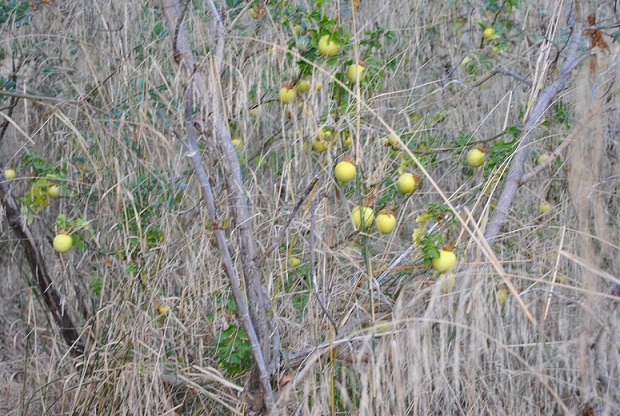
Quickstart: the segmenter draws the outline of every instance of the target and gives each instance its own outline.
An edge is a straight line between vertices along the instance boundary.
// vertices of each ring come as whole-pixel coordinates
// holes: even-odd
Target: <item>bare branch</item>
[[[187,33],[181,21],[182,11],[178,0],[162,0],[162,7],[167,25],[171,33],[175,33],[173,44],[175,60],[184,66],[191,81],[185,96],[185,121],[188,138],[184,141],[203,191],[203,198],[212,221],[218,221],[217,211],[209,181],[196,141],[196,129],[192,111],[194,92],[203,100],[211,99],[212,108],[211,113],[214,133],[220,153],[222,164],[227,171],[224,181],[232,202],[230,207],[237,232],[240,246],[240,255],[246,292],[244,296],[238,274],[234,267],[225,236],[222,230],[214,230],[225,271],[228,277],[238,310],[238,316],[249,338],[254,358],[254,364],[248,386],[248,393],[252,400],[252,407],[257,411],[264,405],[270,414],[277,414],[277,409],[271,384],[270,369],[275,369],[276,354],[279,349],[279,337],[274,323],[268,318],[269,304],[262,282],[260,270],[255,262],[256,252],[241,171],[228,126],[223,115],[219,85],[221,54],[223,43],[221,20],[218,15],[218,28],[220,35],[218,41],[216,62],[212,66],[211,79],[213,93],[208,94],[207,83],[201,72],[196,70],[195,61]]]
[[[523,134],[513,155],[503,188],[487,227],[484,236],[491,247],[499,234],[501,228],[505,221],[523,174],[523,167],[529,145],[534,137],[535,128],[554,99],[566,86],[570,74],[574,68],[590,54],[577,55],[577,51],[582,32],[582,24],[579,14],[580,10],[579,2],[575,2],[575,9],[576,21],[572,33],[570,43],[564,63],[558,76],[549,86],[542,90],[525,124]]]

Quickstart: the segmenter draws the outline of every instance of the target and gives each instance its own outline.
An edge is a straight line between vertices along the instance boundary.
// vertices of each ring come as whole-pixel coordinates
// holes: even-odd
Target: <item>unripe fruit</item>
[[[319,53],[326,56],[331,57],[335,55],[339,52],[340,46],[337,42],[331,39],[330,35],[323,35],[319,40],[318,47]]]
[[[301,260],[297,257],[295,256],[291,256],[288,261],[289,265],[294,268],[299,266],[301,264]]]
[[[280,89],[279,96],[279,97],[281,101],[285,104],[291,103],[292,102],[296,99],[297,95],[295,90],[291,88],[284,87]]]
[[[353,208],[351,213],[351,217],[356,228],[360,228],[363,230],[367,229],[371,226],[374,219],[374,214],[373,210],[369,207],[357,206]],[[362,215],[364,220],[362,225]]]
[[[54,238],[53,243],[53,247],[57,252],[62,253],[66,252],[71,248],[72,244],[72,237],[66,234],[59,234]]]
[[[55,185],[51,185],[53,186],[49,186],[47,192],[49,196],[53,198],[57,198],[60,196],[60,192],[61,192],[59,187]]]
[[[299,81],[296,86],[296,90],[301,93],[305,93],[305,92],[309,91],[310,87],[311,87],[311,83],[310,81],[306,79],[303,79]]]
[[[550,213],[553,211],[553,207],[549,202],[545,201],[546,202],[541,203],[539,207],[539,211],[541,215],[545,215]]]
[[[332,130],[328,127],[322,127],[317,133],[317,137],[316,135],[317,140],[320,140],[329,139],[333,134]]]
[[[16,176],[16,172],[14,169],[8,168],[7,168],[4,173],[4,175],[7,180],[11,180],[15,178]]]
[[[502,287],[502,288],[499,289],[496,294],[498,303],[501,305],[504,305],[508,299],[509,293],[507,289]]]
[[[406,194],[412,193],[418,188],[418,183],[414,175],[410,173],[404,173],[399,176],[397,183],[397,187],[401,193]]]
[[[377,215],[375,222],[376,227],[381,234],[388,234],[393,231],[396,225],[396,217],[392,213],[386,212],[382,212]]]
[[[365,73],[365,68],[361,65],[360,65],[353,64],[348,67],[346,72],[346,76],[348,80],[351,84],[356,84],[363,80]]]
[[[347,132],[343,140],[343,144],[348,147],[350,147],[352,145],[352,141],[351,134]]]
[[[483,34],[483,38],[487,40],[488,40],[494,37],[495,31],[493,27],[488,27],[484,29]]]
[[[536,160],[536,164],[539,165],[546,161],[548,158],[549,157],[548,154],[544,153],[540,153],[542,154],[539,154]]]
[[[328,143],[324,140],[320,139],[316,139],[313,144],[312,150],[319,152],[323,152],[327,150],[328,148]]]
[[[340,162],[336,165],[335,170],[335,175],[338,180],[344,183],[351,181],[355,177],[356,171],[356,166],[350,162],[345,160],[345,161]]]
[[[317,82],[315,86],[315,88],[318,92],[319,91],[323,88],[323,83],[321,82]]]
[[[241,139],[237,137],[234,137],[231,139],[232,143],[237,150],[241,150],[243,146],[243,143]]]
[[[456,264],[456,255],[451,251],[441,249],[439,256],[432,259],[432,266],[435,270],[439,272],[444,273],[451,270]]]
[[[485,154],[484,152],[477,148],[473,148],[468,152],[467,157],[467,161],[468,165],[474,168],[477,168],[483,165],[485,160]]]
[[[382,139],[382,144],[387,147],[389,146],[393,146],[398,144],[398,142],[397,137],[393,134],[391,134],[383,138]]]

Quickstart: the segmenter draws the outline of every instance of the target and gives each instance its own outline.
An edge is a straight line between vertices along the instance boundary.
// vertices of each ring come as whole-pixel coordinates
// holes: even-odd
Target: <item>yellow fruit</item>
[[[323,88],[323,83],[321,82],[317,82],[315,86],[315,88],[318,92],[319,91]]]
[[[4,173],[4,175],[7,180],[11,180],[15,178],[16,176],[16,172],[14,169],[8,168],[7,168]]]
[[[296,101],[295,100],[297,96],[295,89],[284,87],[280,89],[279,96],[279,97],[281,101],[285,104],[292,103],[290,102]]]
[[[319,40],[318,47],[319,53],[326,56],[331,57],[335,55],[339,52],[340,46],[337,42],[331,39],[330,35],[323,35]]]
[[[382,212],[377,215],[375,222],[375,226],[381,234],[388,234],[393,231],[396,225],[396,217],[391,213]]]
[[[502,288],[499,289],[496,294],[498,303],[501,305],[504,305],[508,299],[509,293],[507,289],[502,287]]]
[[[483,34],[483,38],[488,40],[494,37],[495,31],[493,27],[488,27],[484,29]]]
[[[398,144],[398,142],[397,137],[393,134],[391,134],[381,139],[383,145],[387,147],[388,146],[393,146]]]
[[[469,151],[467,155],[467,161],[468,165],[474,168],[477,168],[483,165],[485,160],[485,153],[479,149],[478,148],[474,148]]]
[[[309,91],[310,87],[311,87],[311,83],[310,81],[306,79],[303,79],[299,81],[296,86],[296,90],[301,93],[305,93],[305,92]]]
[[[256,117],[260,111],[259,106],[255,106],[249,110],[249,115],[252,117]]]
[[[351,217],[356,228],[361,228],[362,230],[367,229],[371,226],[374,219],[374,214],[373,210],[369,207],[357,206],[353,208],[351,213]],[[364,223],[362,225],[362,215],[364,219]]]
[[[441,249],[439,257],[432,258],[432,267],[437,271],[443,273],[451,270],[456,264],[456,255],[451,251]]]
[[[158,313],[161,315],[166,315],[170,313],[171,311],[171,307],[167,305],[160,305],[158,308]]]
[[[351,181],[355,177],[356,171],[356,166],[352,163],[348,161],[342,161],[337,164],[335,168],[335,175],[338,180],[344,183]]]
[[[313,144],[312,150],[319,152],[323,152],[327,150],[328,148],[328,144],[325,140],[317,139],[316,139]]]
[[[320,140],[329,139],[333,134],[332,130],[328,127],[322,127],[317,133],[317,139]]]
[[[397,183],[397,187],[401,193],[406,194],[413,193],[417,189],[418,185],[415,176],[410,173],[404,173],[399,176]]]
[[[53,241],[53,247],[57,252],[62,253],[66,252],[71,248],[72,244],[72,237],[66,234],[59,234],[57,235],[56,235]]]
[[[549,157],[548,154],[544,153],[540,153],[542,154],[539,154],[536,160],[536,164],[539,165],[546,161],[548,158]]]
[[[541,203],[539,207],[539,211],[541,215],[545,215],[550,213],[553,211],[553,207],[549,202],[545,201],[546,202]]]
[[[47,192],[50,197],[54,198],[58,198],[60,195],[61,191],[59,187],[55,185],[51,185],[53,186],[49,186]]]
[[[291,256],[288,261],[289,265],[294,268],[299,266],[301,264],[301,260],[297,257],[293,256]]]
[[[259,19],[260,18],[260,14],[253,6],[249,11],[251,17],[255,19]]]
[[[363,80],[365,73],[365,68],[361,65],[360,65],[353,64],[348,67],[346,72],[346,76],[348,80],[351,84],[356,84]]]
[[[232,143],[237,150],[241,150],[243,146],[243,143],[241,139],[237,137],[233,137],[231,141],[232,141]]]
[[[350,147],[352,145],[352,141],[351,134],[347,132],[343,140],[343,144],[348,147]]]

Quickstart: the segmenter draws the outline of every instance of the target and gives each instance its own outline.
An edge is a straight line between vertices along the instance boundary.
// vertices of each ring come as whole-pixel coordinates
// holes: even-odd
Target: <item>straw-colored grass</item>
[[[280,85],[296,79],[298,52],[288,49],[293,27],[277,20],[277,13],[315,3],[297,0],[269,10],[261,21],[217,3],[227,25],[222,77],[206,83],[218,87],[232,134],[244,141],[239,154],[258,253],[277,243],[260,268],[284,351],[293,363],[274,377],[274,392],[282,414],[437,415],[620,415],[620,350],[617,285],[620,274],[619,124],[617,91],[618,45],[609,35],[618,29],[612,1],[581,3],[581,18],[595,11],[610,49],[598,49],[570,73],[569,82],[539,122],[525,160],[524,174],[534,170],[536,156],[572,140],[549,166],[519,188],[490,254],[481,249],[484,230],[504,185],[490,174],[463,167],[468,146],[454,146],[461,132],[483,142],[513,125],[520,127],[537,98],[530,85],[546,87],[557,77],[568,32],[566,14],[572,3],[524,1],[510,13],[497,14],[513,23],[502,36],[507,48],[494,52],[492,42],[481,43],[480,22],[492,22],[496,14],[484,8],[490,2],[364,0],[354,15],[348,2],[326,2],[325,11],[353,34],[340,65],[328,66],[314,57],[313,86],[322,81],[323,89],[304,94],[303,104],[283,106],[276,100]],[[18,62],[16,93],[22,95],[0,144],[0,164],[19,167],[27,154],[44,158],[52,167],[67,166],[62,197],[36,213],[31,224],[66,312],[79,327],[86,354],[73,358],[43,304],[20,246],[4,218],[0,225],[0,414],[222,415],[247,413],[243,388],[250,372],[228,373],[217,350],[225,329],[239,324],[209,217],[200,199],[200,188],[180,138],[185,137],[183,98],[188,79],[174,60],[172,43],[157,1],[33,2],[29,24],[2,23],[0,46],[6,54],[0,72],[4,83]],[[423,186],[409,198],[398,195],[389,205],[396,210],[398,228],[389,235],[355,233],[349,217],[350,208],[362,202],[361,188],[370,186],[378,199],[392,191],[400,167],[421,173],[408,152],[388,150],[380,140],[394,130],[427,170]],[[450,203],[463,220],[449,236],[457,249],[456,286],[446,291],[417,248],[393,264],[410,246],[416,218],[432,203]],[[366,30],[392,30],[394,41],[366,57],[371,76],[352,97],[339,104],[330,94],[335,75],[352,59]],[[239,247],[215,138],[206,133],[198,139],[236,268],[241,271]],[[210,3],[193,1],[184,17],[199,70],[210,75],[216,36]],[[50,245],[58,213],[88,221],[95,231],[84,247],[59,256]],[[326,125],[352,134],[354,151],[334,140],[325,154],[310,151],[316,132]],[[336,184],[332,168],[346,152],[353,153],[359,171],[350,185]],[[314,268],[320,296],[339,329],[335,334],[314,292],[310,269],[310,232],[314,237]],[[24,167],[10,186],[15,199],[27,194],[33,170]],[[278,242],[278,235],[314,177],[319,181]],[[550,24],[558,25],[548,52],[540,46]],[[553,213],[542,217],[537,208],[544,199],[553,200]],[[503,304],[496,293],[507,285],[517,290]],[[303,265],[293,269],[287,260],[295,254]],[[196,117],[213,109],[207,101]],[[482,81],[495,68],[507,70]],[[170,313],[159,315],[159,306],[171,307]],[[379,287],[369,281],[383,276]],[[509,139],[501,135],[487,144]],[[259,103],[257,116],[249,113]]]

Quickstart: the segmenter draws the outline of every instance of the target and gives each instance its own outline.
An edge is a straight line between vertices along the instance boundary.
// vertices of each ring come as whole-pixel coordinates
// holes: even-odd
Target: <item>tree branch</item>
[[[514,153],[512,159],[502,191],[487,226],[484,236],[491,247],[499,234],[501,228],[505,221],[523,174],[523,167],[529,145],[534,137],[535,128],[554,99],[566,86],[570,74],[575,67],[590,54],[577,55],[577,50],[582,31],[579,2],[575,0],[575,21],[567,54],[558,77],[549,86],[542,90],[525,124],[522,136]]]
[[[162,0],[162,7],[169,32],[175,34],[173,41],[175,60],[185,67],[190,81],[184,100],[187,137],[184,142],[201,185],[203,198],[212,221],[218,221],[217,211],[207,172],[204,167],[196,141],[196,129],[193,117],[193,93],[203,100],[211,99],[212,109],[211,113],[213,128],[222,163],[227,172],[224,176],[224,181],[232,202],[230,207],[240,246],[240,254],[246,292],[244,297],[239,278],[231,257],[223,230],[214,230],[220,254],[238,309],[237,314],[249,338],[254,359],[252,371],[247,390],[252,400],[253,410],[260,410],[264,405],[270,414],[278,414],[271,383],[271,369],[275,369],[276,354],[279,350],[279,338],[275,324],[271,324],[268,318],[269,302],[262,284],[261,273],[255,261],[256,254],[247,202],[240,167],[228,127],[223,115],[219,87],[219,69],[223,47],[222,26],[216,8],[215,13],[218,18],[218,30],[220,34],[216,62],[211,73],[211,80],[214,86],[209,95],[206,81],[201,72],[196,70],[195,62],[188,35],[181,21],[182,11],[178,0]]]

